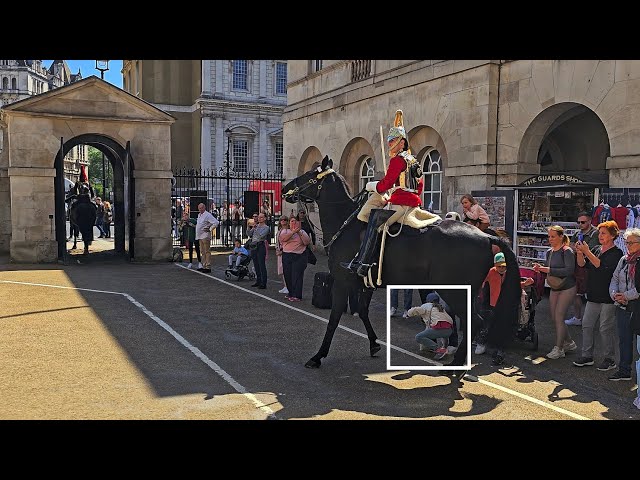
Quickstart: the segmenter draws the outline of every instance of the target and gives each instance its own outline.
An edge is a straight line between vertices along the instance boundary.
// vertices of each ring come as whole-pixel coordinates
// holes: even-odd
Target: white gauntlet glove
[[[378,181],[373,181],[371,182],[367,182],[365,189],[370,192],[375,192],[377,193],[376,187],[378,183]]]

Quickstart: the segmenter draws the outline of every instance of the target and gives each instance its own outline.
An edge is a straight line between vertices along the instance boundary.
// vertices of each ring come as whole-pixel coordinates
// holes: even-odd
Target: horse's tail
[[[496,308],[506,308],[505,312],[512,312],[515,316],[519,304],[521,292],[520,281],[520,271],[516,255],[507,241],[503,238],[494,236],[490,236],[490,241],[492,245],[498,246],[505,256],[507,267],[506,277],[502,287]]]

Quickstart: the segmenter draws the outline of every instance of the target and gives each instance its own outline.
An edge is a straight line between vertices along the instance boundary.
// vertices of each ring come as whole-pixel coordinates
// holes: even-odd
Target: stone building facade
[[[0,60],[0,107],[36,95],[70,84],[82,79],[82,75],[80,71],[76,74],[71,73],[66,60],[54,60],[49,68],[44,67],[42,60]],[[88,165],[88,145],[79,145],[71,150],[65,158],[64,166],[66,178],[75,183],[79,178],[81,165]]]
[[[60,243],[65,245],[64,192],[55,192],[56,164],[61,147],[63,154],[77,145],[90,143],[104,153],[114,172],[114,247],[116,252],[126,253],[132,261],[168,261],[171,257],[171,239],[168,233],[170,223],[171,159],[170,132],[174,117],[96,77],[92,76],[78,82],[13,103],[0,109],[0,195],[0,253],[8,252],[12,261],[29,263],[54,262],[60,257]],[[62,230],[62,238],[55,233]]]
[[[533,175],[548,172],[562,172],[600,181],[610,187],[640,187],[640,61],[621,60],[290,60],[289,65],[288,104],[283,117],[285,178],[293,178],[327,155],[333,159],[335,167],[348,181],[353,191],[359,191],[367,180],[382,178],[383,172],[380,133],[381,125],[385,138],[396,109],[403,109],[412,151],[423,164],[425,183],[424,206],[431,204],[436,212],[459,210],[460,195],[476,190],[491,190],[496,185],[517,185]]]
[[[183,167],[210,170],[223,168],[228,147],[230,160],[235,170],[241,172],[258,171],[282,171],[283,153],[282,114],[287,102],[287,60],[123,60],[123,88],[176,117],[177,121],[172,127],[172,165],[173,169]]]

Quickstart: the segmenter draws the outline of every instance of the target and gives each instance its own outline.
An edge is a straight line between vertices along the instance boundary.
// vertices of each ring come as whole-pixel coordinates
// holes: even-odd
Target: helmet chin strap
[[[400,152],[402,147],[399,147],[400,143],[403,139],[402,137],[399,137],[397,142],[392,145],[389,149],[388,153],[390,158],[394,157]]]

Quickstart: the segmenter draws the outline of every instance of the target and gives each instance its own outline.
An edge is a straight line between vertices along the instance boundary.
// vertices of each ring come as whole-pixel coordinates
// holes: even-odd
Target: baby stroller
[[[515,337],[522,341],[527,341],[532,343],[532,349],[537,352],[538,346],[538,334],[535,329],[535,308],[539,300],[536,284],[524,287],[518,313],[518,323]],[[527,277],[520,277],[523,280]]]
[[[225,277],[229,279],[233,276],[236,276],[238,281],[242,280],[245,276],[253,280],[256,278],[256,275],[252,265],[251,264],[251,256],[246,256],[241,262],[239,267],[228,267],[225,271]]]

